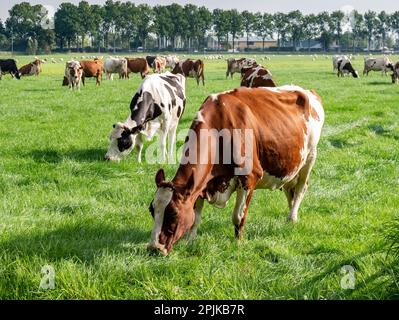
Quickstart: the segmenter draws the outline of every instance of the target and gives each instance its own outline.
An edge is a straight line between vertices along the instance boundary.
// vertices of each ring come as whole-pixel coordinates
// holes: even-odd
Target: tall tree
[[[364,15],[365,26],[367,31],[368,49],[369,53],[371,49],[371,44],[373,35],[375,32],[377,21],[377,16],[376,12],[369,10]]]
[[[227,12],[221,9],[214,9],[213,12],[213,20],[214,30],[217,38],[218,46],[218,51],[220,48],[221,40],[229,31],[229,27],[228,14],[225,13]]]
[[[320,34],[320,39],[323,44],[323,48],[326,52],[332,41],[333,36],[332,31],[334,26],[333,25],[330,14],[325,11],[320,13],[317,16],[317,23]]]
[[[79,22],[81,42],[81,46],[82,50],[84,48],[86,35],[91,35],[95,32],[96,22],[92,13],[92,9],[90,5],[87,1],[80,1],[78,5],[79,18]]]
[[[255,14],[255,21],[254,28],[257,35],[258,36],[262,38],[262,51],[266,50],[265,49],[265,39],[268,37],[272,37],[273,35],[273,17],[271,14],[267,13],[263,14],[259,12]]]
[[[342,28],[343,22],[345,15],[342,11],[338,10],[331,13],[330,17],[332,22],[333,28],[334,33],[338,48],[339,52],[341,51],[341,44],[342,32]]]
[[[154,14],[154,31],[156,34],[158,38],[158,48],[161,49],[162,47],[162,39],[166,38],[166,43],[167,41],[168,37],[171,33],[170,29],[171,29],[172,22],[173,23],[167,7],[165,6],[158,5],[153,8]],[[165,48],[167,45],[165,42]]]
[[[71,42],[75,39],[79,31],[80,31],[78,19],[79,12],[76,6],[70,3],[62,3],[58,9],[55,14],[54,21],[56,37],[58,39],[61,49],[63,49],[65,44],[69,47],[71,46]]]
[[[198,48],[202,45],[204,48],[205,44],[205,39],[206,33],[210,30],[212,23],[212,13],[205,7],[203,6],[198,9],[199,21],[197,39],[198,37]]]
[[[390,24],[391,30],[395,32],[397,35],[397,40],[399,43],[399,11],[395,11],[390,17]]]
[[[146,49],[146,40],[148,39],[149,35],[149,34],[152,30],[152,26],[153,16],[154,13],[152,9],[149,5],[145,4],[141,4],[137,6],[138,10],[139,21],[138,26],[137,33],[137,37],[144,49]]]
[[[376,34],[378,34],[381,39],[381,47],[384,48],[386,42],[387,34],[390,30],[390,17],[385,11],[381,11],[377,16],[376,29]]]
[[[308,49],[310,53],[311,47],[311,40],[317,37],[320,33],[317,16],[313,14],[309,14],[309,15],[303,17],[303,34],[304,38],[308,39]]]
[[[184,11],[182,6],[178,4],[174,3],[166,7],[168,7],[170,18],[171,16],[172,24],[170,29],[170,33],[169,35],[171,39],[173,48],[175,51],[177,44],[177,40],[179,36],[181,37],[185,35],[186,35],[187,29],[187,20],[185,16],[184,15]]]
[[[273,19],[274,31],[277,35],[277,44],[279,49],[281,48],[282,44],[286,41],[286,37],[288,29],[289,24],[288,17],[285,13],[278,12],[273,15]]]
[[[299,42],[302,39],[304,34],[303,23],[303,17],[302,13],[298,10],[296,10],[288,13],[288,20],[290,21],[289,26],[289,30],[293,47],[294,47],[294,51]]]
[[[255,26],[256,22],[257,22],[255,14],[246,10],[242,12],[243,28],[246,34],[246,41],[247,51],[249,48],[249,37],[252,32],[256,30]]]
[[[198,28],[199,26],[199,21],[200,23],[199,16],[198,8],[196,5],[190,4],[186,4],[183,9],[183,15],[186,21],[187,28],[182,32],[182,36],[187,39],[186,40],[186,44],[188,51],[190,51],[192,46],[192,40],[196,38],[199,32]]]
[[[229,10],[230,20],[230,30],[229,30],[232,36],[232,37],[233,53],[235,49],[235,40],[237,36],[241,34],[243,30],[243,20],[241,14],[235,9],[231,10]]]
[[[353,52],[355,52],[356,46],[357,46],[359,41],[363,40],[366,34],[366,30],[363,15],[359,13],[356,9],[353,13],[353,17],[351,21],[351,25],[353,36]]]

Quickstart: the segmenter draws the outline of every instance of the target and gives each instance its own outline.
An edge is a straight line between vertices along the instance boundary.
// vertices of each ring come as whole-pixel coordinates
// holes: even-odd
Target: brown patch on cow
[[[262,77],[269,75],[270,75],[267,69],[264,67],[255,64],[251,67],[241,69],[241,86],[246,87],[250,87],[254,88],[261,87],[276,87],[276,83],[271,79],[265,79]],[[257,69],[257,71],[256,75],[253,75],[256,71]]]

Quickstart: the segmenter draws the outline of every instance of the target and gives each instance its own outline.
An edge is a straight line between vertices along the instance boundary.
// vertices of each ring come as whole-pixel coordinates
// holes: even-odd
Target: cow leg
[[[290,211],[288,219],[296,223],[298,219],[298,212],[299,208],[307,189],[309,176],[316,159],[317,155],[317,151],[313,150],[309,155],[305,164],[298,174],[298,178],[297,182],[289,191],[290,196],[292,196]],[[288,201],[290,201],[289,197],[287,196]]]
[[[168,132],[163,128],[161,128],[159,140],[160,140],[160,148],[162,153],[161,158],[162,163],[164,163],[166,159],[166,150],[167,138],[167,134]]]
[[[188,240],[191,241],[195,239],[197,235],[197,231],[199,226],[201,222],[201,217],[204,204],[204,199],[203,199],[199,197],[195,203],[194,207],[195,217],[194,223],[192,227],[189,232],[188,236]]]
[[[232,217],[233,225],[234,223],[235,237],[238,239],[242,239],[243,234],[243,230],[245,223],[247,214],[248,206],[252,196],[253,190],[247,189],[240,186],[237,190],[237,195]]]
[[[136,138],[135,141],[135,147],[137,151],[137,159],[138,163],[141,163],[142,161],[142,152],[144,143],[143,142],[143,135],[139,133]]]
[[[172,125],[170,129],[169,130],[169,144],[168,157],[169,163],[175,163],[175,152],[174,154],[175,149],[176,133],[177,127],[177,123],[173,125]]]

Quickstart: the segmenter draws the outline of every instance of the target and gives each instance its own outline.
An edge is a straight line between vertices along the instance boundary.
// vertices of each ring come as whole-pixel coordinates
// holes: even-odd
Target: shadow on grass
[[[42,149],[34,150],[28,154],[35,162],[42,163],[59,163],[64,160],[69,159],[74,160],[80,162],[90,162],[103,161],[106,150],[98,148],[89,148],[87,149],[74,149],[65,151],[61,151],[48,149]]]
[[[367,85],[372,85],[374,86],[379,85],[383,86],[382,85],[386,86],[392,84],[391,81],[384,81],[382,78],[381,81],[375,81],[367,82]]]
[[[143,244],[143,248],[140,248],[139,254],[146,255],[145,243],[150,239],[150,231],[146,232],[135,227],[123,227],[119,228],[99,222],[94,222],[91,218],[90,221],[83,221],[71,223],[51,230],[38,232],[34,234],[22,234],[16,235],[0,243],[0,251],[9,253],[13,256],[18,256],[22,258],[39,256],[49,261],[55,261],[65,259],[78,259],[83,262],[88,263],[93,263],[95,259],[103,253],[112,254],[123,252],[127,254],[132,254],[131,244]]]

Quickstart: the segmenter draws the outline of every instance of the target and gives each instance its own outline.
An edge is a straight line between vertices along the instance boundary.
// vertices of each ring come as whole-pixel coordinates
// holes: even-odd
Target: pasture
[[[12,80],[8,74],[0,82],[0,299],[375,299],[398,298],[399,287],[391,284],[391,266],[394,262],[387,252],[385,237],[387,226],[397,213],[399,204],[399,86],[391,84],[391,79],[372,72],[368,78],[338,78],[332,71],[331,58],[320,57],[314,62],[310,56],[273,56],[270,61],[258,61],[268,67],[278,85],[293,84],[316,90],[323,100],[326,116],[316,164],[311,176],[310,185],[299,212],[299,223],[294,225],[286,221],[288,210],[284,194],[280,191],[256,191],[250,206],[243,241],[236,242],[230,216],[234,204],[233,197],[225,209],[216,209],[206,204],[198,236],[192,243],[182,238],[168,257],[148,256],[146,249],[153,223],[148,207],[155,191],[154,175],[161,166],[165,168],[168,180],[173,177],[177,165],[137,164],[134,153],[120,163],[103,161],[112,124],[126,119],[129,113],[129,104],[141,80],[137,74],[126,80],[103,81],[100,87],[95,87],[95,79],[87,79],[80,92],[72,92],[61,86],[65,63],[45,63],[41,76]],[[194,79],[187,79],[187,106],[177,132],[189,127],[200,105],[209,94],[227,90],[239,86],[239,75],[235,74],[234,79],[225,79],[226,62],[222,60],[205,60],[205,86],[197,86]],[[55,288],[50,290],[39,289],[42,266],[51,265],[55,272]],[[345,275],[340,270],[345,265],[354,267],[355,289],[341,288],[341,281]],[[363,57],[352,61],[361,75],[363,68]],[[31,61],[32,57],[18,56],[18,66]]]

